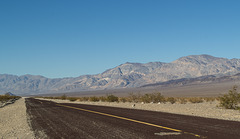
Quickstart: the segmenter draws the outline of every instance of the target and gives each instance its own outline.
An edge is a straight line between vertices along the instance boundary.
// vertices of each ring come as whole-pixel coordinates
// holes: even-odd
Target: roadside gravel
[[[30,127],[28,123],[26,111],[25,100],[24,98],[20,98],[20,99],[15,102],[15,103],[5,106],[2,108],[0,108],[0,138],[3,139],[34,139],[34,133],[32,132]]]
[[[159,111],[163,112],[179,114],[196,116],[210,118],[235,121],[240,121],[240,111],[236,110],[234,110],[219,108],[216,106],[220,103],[217,101],[211,102],[195,103],[191,103],[181,104],[177,103],[173,104],[169,103],[163,104],[164,103],[158,104],[149,104],[133,103],[125,102],[127,103],[107,102],[82,102],[78,101],[72,102],[68,100],[45,99],[44,99],[42,100],[48,100],[53,101],[59,103],[77,103],[81,104],[98,105],[116,107],[129,108],[133,108],[132,105],[135,104],[135,105],[134,109],[138,109],[154,111]]]

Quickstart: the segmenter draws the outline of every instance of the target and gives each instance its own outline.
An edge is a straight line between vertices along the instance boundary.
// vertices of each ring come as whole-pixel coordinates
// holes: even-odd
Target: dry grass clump
[[[106,97],[106,101],[109,102],[118,102],[118,97],[114,95],[107,95]]]
[[[173,97],[168,97],[166,100],[166,101],[171,103],[172,104],[176,103],[177,99]]]
[[[38,97],[41,98],[50,99],[54,99],[54,97]]]
[[[216,97],[180,97],[176,98],[178,103],[183,104],[185,104],[189,102],[190,103],[197,103],[210,102],[211,103],[215,101],[218,101],[218,98]]]
[[[145,103],[150,103],[151,102],[152,103],[165,102],[165,99],[163,95],[160,94],[162,93],[153,93],[149,94],[145,94],[142,96],[141,97],[141,101]]]
[[[137,103],[141,101],[141,94],[137,93],[139,94],[129,93],[129,95],[130,96],[126,97],[126,99],[128,102],[132,102]]]
[[[4,95],[0,95],[0,100],[1,102],[5,102],[11,99],[17,99],[22,98],[20,96],[16,96]]]
[[[89,101],[96,102],[97,102],[101,99],[99,97],[93,96],[94,97],[89,97]]]
[[[185,104],[189,102],[190,103],[200,103],[204,102],[204,98],[200,97],[178,97],[180,98],[176,98],[176,101],[181,104]]]
[[[60,97],[62,100],[66,100],[67,98],[67,96],[65,94]]]
[[[89,97],[79,97],[78,100],[81,101],[88,101],[89,99]]]
[[[177,98],[177,102],[181,104],[186,104],[188,102],[186,98]]]
[[[128,97],[125,98],[125,100],[129,102],[133,102],[138,103],[138,102],[149,103],[153,103],[164,102],[166,101],[164,97],[161,93],[157,92],[153,93],[143,94],[144,95],[137,93],[139,94],[130,93]]]
[[[204,97],[203,100],[205,100],[207,102],[213,102],[217,100],[217,98],[215,97]]]
[[[192,98],[188,98],[188,101],[191,103],[200,103],[204,102],[203,98],[199,97],[190,97]]]
[[[125,103],[126,101],[127,103],[127,98],[123,97],[119,97],[118,101],[121,102]]]
[[[97,98],[99,98],[99,101],[104,102],[106,102],[106,97],[105,96],[101,96]]]
[[[68,97],[67,99],[70,101],[75,101],[79,98],[75,97]]]

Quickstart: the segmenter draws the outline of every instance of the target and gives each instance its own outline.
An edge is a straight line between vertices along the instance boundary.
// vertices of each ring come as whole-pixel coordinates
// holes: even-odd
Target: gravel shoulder
[[[195,116],[218,119],[234,121],[240,121],[240,111],[220,108],[217,107],[218,103],[218,101],[210,102],[197,103],[177,104],[179,103],[172,104],[168,103],[164,104],[163,103],[159,104],[150,104],[132,103],[126,102],[127,103],[107,102],[84,102],[76,101],[72,102],[68,100],[45,99],[44,99],[42,100],[48,100],[53,101],[57,103],[73,103],[82,104],[95,105],[106,106],[117,107],[128,108],[132,108],[132,105],[135,104],[134,110],[135,109],[139,109],[153,111],[157,111],[170,113],[188,115]]]
[[[0,108],[0,138],[3,139],[10,139],[8,138],[15,139],[23,138],[26,139],[33,139],[34,137],[34,133],[32,132],[30,127],[28,123],[28,118],[26,113],[25,98],[20,98],[19,100],[15,101],[15,103],[5,106],[2,108]]]

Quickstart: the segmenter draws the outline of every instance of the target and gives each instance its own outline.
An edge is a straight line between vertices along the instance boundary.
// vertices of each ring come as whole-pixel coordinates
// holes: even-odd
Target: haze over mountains
[[[152,62],[144,64],[140,63],[126,63],[105,71],[104,73],[93,75],[84,75],[74,78],[62,78],[52,79],[41,76],[27,75],[20,76],[4,74],[0,74],[0,92],[13,92],[17,94],[32,94],[66,92],[94,90],[114,89],[121,88],[125,88],[138,87],[143,86],[149,84],[161,84],[161,82],[166,82],[170,80],[175,80],[185,78],[194,78],[203,76],[214,75],[213,78],[216,78],[228,75],[234,75],[240,72],[240,59],[230,59],[214,57],[209,55],[194,55],[190,56],[182,57],[170,63],[156,62]]]

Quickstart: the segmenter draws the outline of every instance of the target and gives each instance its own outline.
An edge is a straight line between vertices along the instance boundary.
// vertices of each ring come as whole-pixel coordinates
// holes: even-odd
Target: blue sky
[[[9,74],[22,75],[26,74],[41,75],[52,78],[65,77],[75,77],[86,74],[96,74],[126,62],[137,62],[144,63],[157,61],[166,62],[170,62],[180,57],[189,55],[208,54],[218,57],[233,58],[240,58],[240,1],[236,0],[69,0],[0,0],[0,74]]]

